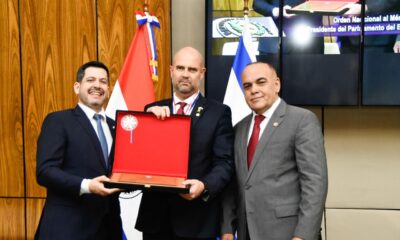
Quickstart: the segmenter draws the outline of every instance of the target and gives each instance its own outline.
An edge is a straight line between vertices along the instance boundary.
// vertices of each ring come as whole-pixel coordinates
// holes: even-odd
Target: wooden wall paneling
[[[24,175],[23,164],[22,141],[22,134],[21,93],[19,41],[18,16],[18,0],[10,0],[8,1],[0,1],[0,59],[0,123],[0,181],[2,186],[0,189],[0,196],[9,196],[20,197],[24,195]]]
[[[136,10],[143,10],[143,0],[119,0],[115,1],[107,0],[98,0],[98,25],[99,59],[109,66],[111,74],[111,86],[114,86],[115,81],[118,77],[134,35],[137,27],[135,15]],[[151,0],[149,6],[149,12],[160,20],[161,29],[155,29],[155,36],[157,45],[157,49],[159,72],[159,81],[155,85],[155,95],[157,100],[171,96],[171,92],[169,72],[170,57],[171,53],[170,48],[171,44],[170,39],[170,1],[162,0]]]
[[[121,70],[135,31],[137,27],[135,19],[135,12],[134,5],[132,0],[98,0],[98,28],[99,60],[105,63],[109,67],[111,81],[110,82],[110,86],[114,86]]]
[[[72,89],[75,78],[77,68],[84,62],[97,59],[96,42],[96,9],[95,0],[76,0],[42,1],[20,0],[21,26],[22,71],[24,102],[24,124],[26,155],[25,154],[27,176],[26,183],[28,196],[45,196],[45,190],[37,184],[35,175],[36,161],[36,143],[42,122],[47,113],[66,108],[74,107],[77,101]]]
[[[27,224],[26,228],[27,230],[27,239],[33,239],[40,219],[41,214],[45,201],[45,199],[38,198],[36,199],[28,198],[26,204],[27,205],[26,209],[27,213],[26,212]]]
[[[0,220],[0,239],[15,240],[25,239],[25,229],[24,206],[24,198],[0,198],[0,211],[1,215]]]

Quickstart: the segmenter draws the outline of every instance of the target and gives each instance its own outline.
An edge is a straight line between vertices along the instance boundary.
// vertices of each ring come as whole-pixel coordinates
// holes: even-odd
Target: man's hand
[[[230,234],[224,234],[221,236],[221,240],[234,240],[234,235],[229,233]]]
[[[293,237],[292,240],[304,240],[301,238],[297,237]]]
[[[345,8],[349,8],[349,10],[344,13],[344,16],[359,16],[361,13],[362,8],[361,4],[357,3],[350,3],[346,5]],[[367,10],[367,7],[366,8]]]
[[[89,189],[90,193],[96,194],[101,196],[105,196],[110,195],[117,192],[121,191],[121,189],[115,188],[109,189],[104,187],[103,181],[107,181],[111,180],[107,177],[103,175],[101,176],[100,176],[90,180],[89,185]]]
[[[400,40],[398,41],[396,41],[393,48],[394,53],[400,53]]]
[[[287,13],[287,10],[292,9],[292,7],[288,5],[285,5],[283,8],[283,16],[286,18],[290,18],[294,16],[295,16],[295,14],[291,14]]]
[[[170,110],[168,106],[154,106],[147,109],[147,112],[151,112],[155,115],[156,115],[158,119],[164,120],[166,117],[170,117]]]
[[[180,196],[187,200],[192,200],[198,198],[203,192],[205,188],[204,183],[198,180],[194,179],[187,179],[189,180],[185,180],[182,184],[183,184],[190,187],[189,193],[187,194],[180,194]]]
[[[294,16],[295,16],[295,14],[291,14],[287,13],[287,10],[292,8],[291,6],[287,5],[286,4],[283,8],[283,16],[286,18],[290,18]],[[277,7],[273,8],[272,13],[273,17],[278,18],[279,16],[279,9],[280,8]]]

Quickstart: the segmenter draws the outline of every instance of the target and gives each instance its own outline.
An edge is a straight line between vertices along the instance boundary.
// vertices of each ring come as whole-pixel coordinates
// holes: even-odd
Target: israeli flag
[[[239,42],[236,54],[229,78],[225,94],[223,103],[231,107],[232,113],[232,124],[234,125],[246,116],[251,113],[251,110],[246,103],[244,96],[242,84],[241,74],[243,70],[248,64],[256,61],[256,53],[254,45],[252,41],[251,34],[249,28],[249,20],[247,16],[244,16],[244,25],[242,35],[239,40]]]

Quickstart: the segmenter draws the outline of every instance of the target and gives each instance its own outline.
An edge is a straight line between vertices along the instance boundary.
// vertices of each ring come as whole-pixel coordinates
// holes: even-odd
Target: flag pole
[[[158,81],[158,60],[155,46],[155,42],[153,42],[152,52],[152,56],[149,63],[152,69],[152,77],[153,83],[157,83]],[[147,19],[152,19],[152,17],[149,12],[149,0],[144,0],[144,11],[143,9],[144,14],[149,18]],[[151,27],[147,30],[151,32],[150,36],[151,34],[150,40],[154,41],[154,35],[153,28]],[[153,21],[151,20],[149,21],[148,21],[147,25],[150,26],[149,23]]]
[[[147,13],[148,13],[148,8],[149,4],[148,6],[148,0],[145,0],[144,3],[144,12]]]
[[[243,10],[244,16],[248,16],[249,12],[248,3],[249,0],[244,0],[244,6]]]

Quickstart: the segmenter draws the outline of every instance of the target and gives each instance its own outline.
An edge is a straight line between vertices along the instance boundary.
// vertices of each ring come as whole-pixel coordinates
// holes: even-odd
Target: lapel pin
[[[196,117],[199,117],[200,116],[203,109],[203,107],[199,106],[197,109],[196,113]]]
[[[278,122],[274,122],[273,125],[274,127],[278,127],[279,125],[279,123]]]

